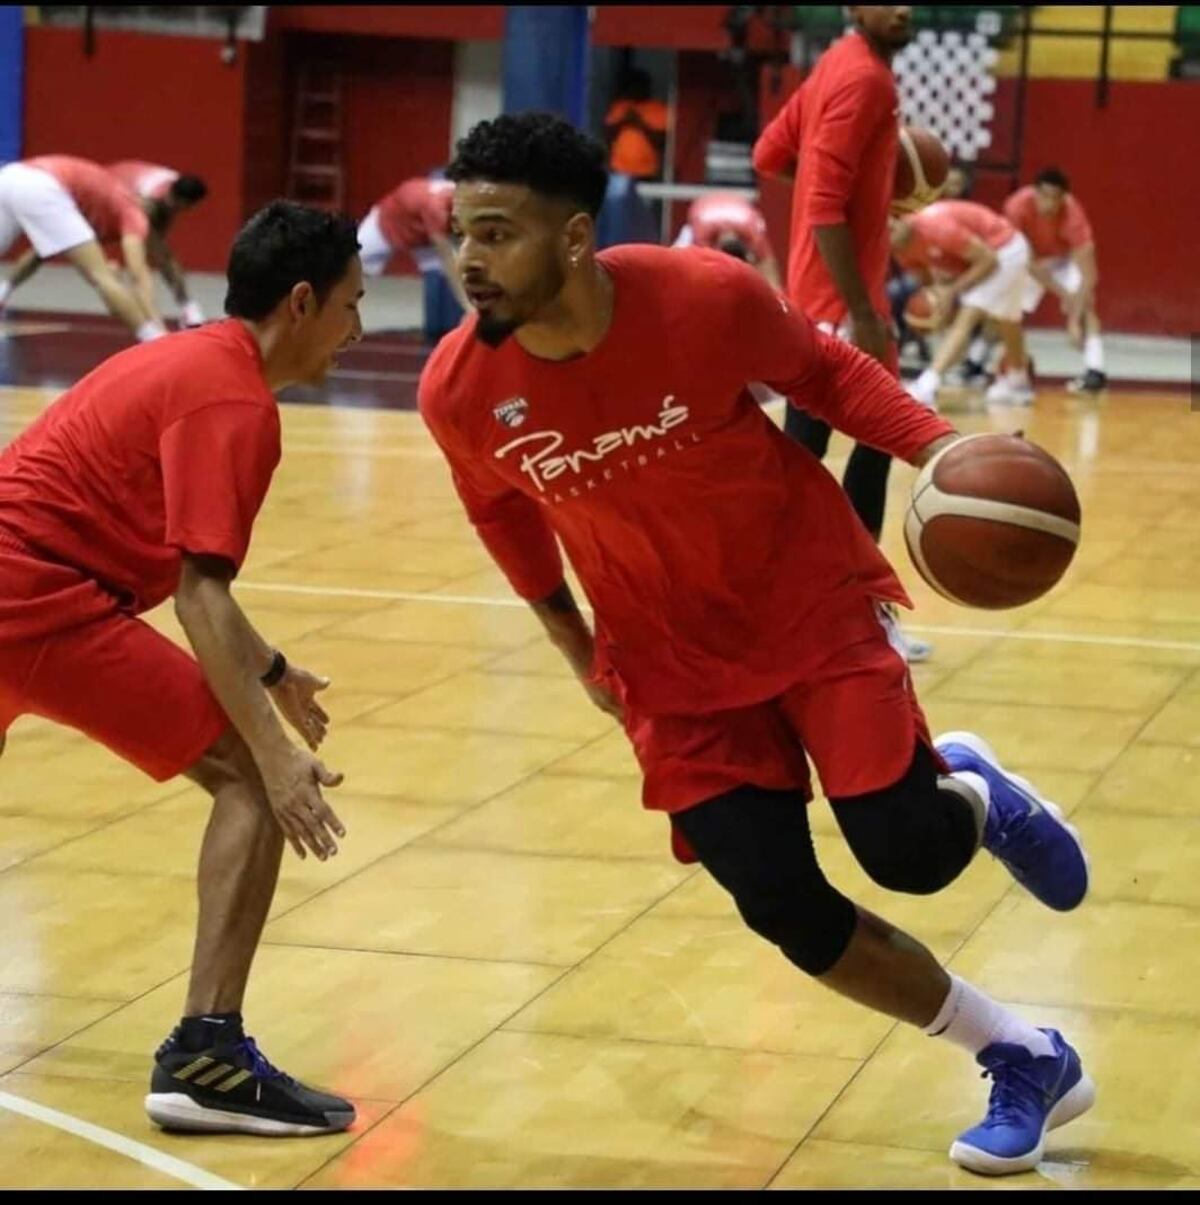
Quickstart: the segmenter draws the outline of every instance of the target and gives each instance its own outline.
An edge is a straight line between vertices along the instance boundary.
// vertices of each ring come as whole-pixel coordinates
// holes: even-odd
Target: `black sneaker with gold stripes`
[[[274,1067],[258,1049],[253,1039],[245,1035],[239,1025],[215,1027],[211,1046],[199,1051],[183,1049],[178,1026],[156,1053],[149,1094],[145,1097],[145,1108],[150,1119],[165,1130],[219,1133],[248,1133],[263,1136],[305,1136],[331,1133],[346,1129],[355,1120],[355,1107],[347,1100],[308,1088]]]

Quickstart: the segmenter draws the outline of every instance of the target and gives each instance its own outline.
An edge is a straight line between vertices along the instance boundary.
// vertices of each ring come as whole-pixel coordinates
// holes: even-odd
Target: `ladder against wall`
[[[300,67],[297,78],[287,193],[290,199],[330,210],[342,210],[345,202],[345,178],[343,150],[342,78],[336,66],[306,62]]]

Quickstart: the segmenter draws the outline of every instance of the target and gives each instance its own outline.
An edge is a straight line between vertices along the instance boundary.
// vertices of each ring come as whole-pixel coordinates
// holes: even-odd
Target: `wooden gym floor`
[[[0,1184],[7,1186],[811,1186],[990,1187],[947,1162],[952,1137],[982,1116],[988,1084],[963,1054],[825,993],[747,931],[705,873],[669,858],[666,820],[640,809],[638,776],[621,732],[589,704],[482,551],[461,515],[439,456],[413,413],[332,405],[284,407],[285,454],[237,591],[252,620],[296,661],[333,677],[326,761],[347,774],[335,803],[350,832],[332,863],[287,861],[248,996],[247,1025],[273,1061],[300,1077],[355,1098],[361,1117],[352,1133],[309,1141],[162,1135],[141,1112],[153,1050],[178,1017],[192,941],[194,861],[207,808],[199,790],[178,782],[156,785],[75,734],[29,718],[14,725],[0,771]],[[1097,402],[1046,391],[1030,414],[963,414],[963,430],[1024,430],[1068,465],[1084,500],[1083,546],[1067,581],[1039,604],[1011,613],[970,612],[939,600],[916,580],[899,533],[910,469],[894,471],[887,548],[919,602],[910,626],[936,642],[934,659],[915,674],[933,728],[971,727],[1066,810],[1085,836],[1095,875],[1090,900],[1071,916],[1046,913],[985,855],[949,890],[934,898],[893,897],[867,884],[845,850],[822,800],[812,806],[823,864],[841,888],[925,940],[953,969],[1077,1043],[1099,1088],[1096,1109],[1050,1139],[1045,1163],[1008,1186],[1200,1187],[1200,1080],[1200,727],[1200,421],[1183,394],[1114,394]],[[25,387],[0,390],[0,444],[15,435],[55,394]],[[167,608],[153,622],[181,639]]]

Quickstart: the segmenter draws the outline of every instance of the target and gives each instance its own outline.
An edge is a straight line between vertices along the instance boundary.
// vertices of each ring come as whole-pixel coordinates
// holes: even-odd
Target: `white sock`
[[[138,327],[135,333],[137,339],[141,342],[146,342],[163,336],[167,333],[164,327],[160,323],[150,320],[148,320]]]
[[[1086,369],[1104,373],[1104,357],[1102,337],[1098,334],[1086,336],[1084,344],[1084,364]]]
[[[986,367],[986,363],[990,347],[988,340],[982,336],[978,336],[970,342],[967,357],[969,361],[982,367]]]
[[[1029,379],[1027,369],[1023,368],[1021,369],[1010,369],[1006,375],[1007,382],[1015,387],[1028,387],[1029,383]]]
[[[1053,1044],[1047,1035],[1023,1020],[970,984],[956,976],[951,976],[951,989],[939,1014],[923,1032],[929,1036],[942,1037],[965,1049],[974,1056],[990,1045],[998,1042],[1023,1046],[1036,1058],[1054,1055]]]
[[[12,291],[11,285],[8,280],[0,281],[0,306],[4,305]]]

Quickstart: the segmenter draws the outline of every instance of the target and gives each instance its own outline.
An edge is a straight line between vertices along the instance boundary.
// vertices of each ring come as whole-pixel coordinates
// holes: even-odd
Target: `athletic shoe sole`
[[[146,1096],[144,1103],[146,1112],[152,1121],[165,1130],[201,1133],[243,1133],[261,1136],[288,1137],[314,1136],[338,1132],[347,1128],[354,1121],[354,1111],[326,1113],[328,1124],[324,1126],[308,1125],[207,1107],[183,1093],[152,1093]]]
[[[1066,1124],[1088,1111],[1093,1106],[1096,1096],[1094,1082],[1084,1073],[1077,1084],[1059,1100],[1047,1116],[1036,1146],[1024,1156],[1002,1157],[960,1141],[954,1141],[949,1152],[950,1159],[963,1168],[982,1175],[1000,1176],[1033,1170],[1043,1158],[1046,1134],[1050,1131]]]

